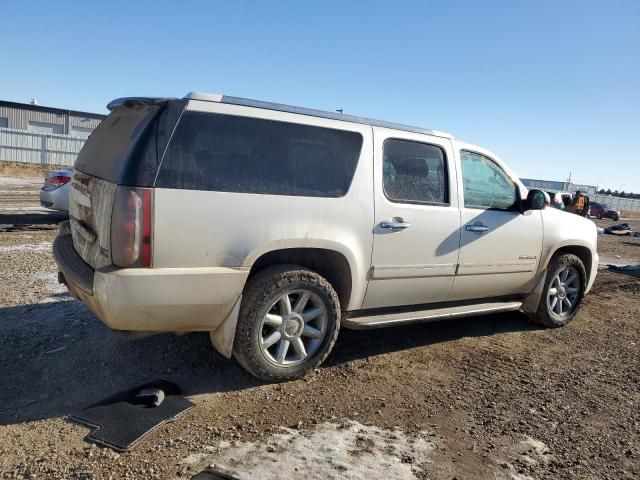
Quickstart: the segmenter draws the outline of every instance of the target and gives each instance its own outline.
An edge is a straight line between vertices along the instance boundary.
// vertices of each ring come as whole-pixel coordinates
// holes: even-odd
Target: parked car
[[[613,221],[618,221],[620,217],[620,211],[610,208],[605,204],[597,202],[590,202],[589,216],[594,216],[599,219],[605,218],[609,218],[615,220]]]
[[[319,365],[331,351],[340,328],[365,329],[520,310],[545,327],[558,327],[571,322],[597,273],[596,230],[594,223],[546,206],[544,192],[526,189],[507,165],[487,149],[458,141],[446,133],[339,114],[218,95],[193,93],[182,99],[124,98],[109,103],[110,114],[96,129],[78,156],[71,188],[70,221],[61,224],[53,249],[64,284],[112,329],[138,331],[210,331],[213,346],[225,357],[234,356],[249,372],[262,379],[277,381],[298,377]]]
[[[70,182],[73,175],[73,169],[61,169],[46,172],[44,185],[40,191],[40,204],[45,207],[56,210],[65,211],[69,211],[69,197],[71,184]]]
[[[564,209],[568,207],[572,203],[573,199],[573,195],[569,192],[559,191],[560,192],[546,191],[550,198],[550,206],[560,209]]]

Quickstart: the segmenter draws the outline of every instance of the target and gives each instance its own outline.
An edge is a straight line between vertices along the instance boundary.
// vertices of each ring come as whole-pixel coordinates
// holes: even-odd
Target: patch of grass
[[[640,218],[640,211],[623,210],[620,213],[621,216],[627,218]]]
[[[5,177],[28,178],[43,176],[46,171],[52,170],[58,168],[65,168],[54,165],[42,165],[24,164],[0,161],[0,176]]]

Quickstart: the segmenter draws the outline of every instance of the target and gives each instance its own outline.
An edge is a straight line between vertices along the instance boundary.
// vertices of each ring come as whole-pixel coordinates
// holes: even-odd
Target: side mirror
[[[548,195],[544,191],[533,189],[528,191],[527,197],[522,206],[522,211],[533,210],[541,210],[550,203]]]

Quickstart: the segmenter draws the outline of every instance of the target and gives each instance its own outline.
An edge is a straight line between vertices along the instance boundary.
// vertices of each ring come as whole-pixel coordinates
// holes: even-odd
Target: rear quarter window
[[[156,183],[157,187],[168,188],[314,197],[340,197],[346,194],[353,178],[362,146],[362,137],[359,133],[255,118],[197,112],[184,112],[163,159]]]

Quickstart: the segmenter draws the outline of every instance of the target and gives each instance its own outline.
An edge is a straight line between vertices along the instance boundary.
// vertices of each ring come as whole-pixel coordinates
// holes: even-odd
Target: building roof
[[[100,119],[106,118],[106,115],[102,114],[66,109],[57,108],[31,104],[0,100],[0,106],[14,108],[18,109],[35,111],[53,113],[63,115],[65,114]]]

